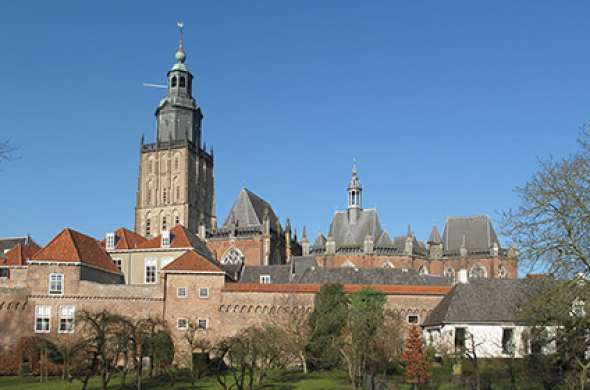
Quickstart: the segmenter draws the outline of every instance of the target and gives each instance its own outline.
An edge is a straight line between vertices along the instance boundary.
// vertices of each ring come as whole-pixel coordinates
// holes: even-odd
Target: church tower
[[[184,48],[182,25],[179,21],[180,35],[179,43],[175,55],[176,62],[167,74],[167,91],[156,110],[156,136],[155,143],[145,143],[141,138],[138,186],[135,213],[135,231],[146,237],[154,237],[180,223],[196,234],[201,224],[208,228],[215,228],[213,158],[212,149],[208,152],[201,145],[201,127],[203,114],[192,95],[193,76],[185,65],[186,55]]]

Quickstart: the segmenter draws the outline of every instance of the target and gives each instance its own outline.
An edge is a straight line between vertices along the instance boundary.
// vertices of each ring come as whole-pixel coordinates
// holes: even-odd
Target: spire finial
[[[183,30],[184,24],[182,21],[178,21],[177,26],[179,30],[179,40],[175,57],[177,61],[177,63],[183,64],[184,63],[186,59],[186,55],[184,49],[184,35]]]
[[[352,174],[355,175],[357,174],[357,168],[356,164],[357,162],[356,158],[353,158]]]

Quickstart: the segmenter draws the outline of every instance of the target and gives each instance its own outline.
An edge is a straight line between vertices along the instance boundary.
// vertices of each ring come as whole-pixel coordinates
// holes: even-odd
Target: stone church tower
[[[186,56],[183,45],[183,37],[181,28],[179,44],[175,56],[176,62],[167,74],[167,92],[155,112],[157,126],[155,143],[147,144],[141,139],[138,187],[135,212],[135,231],[146,237],[154,237],[180,223],[197,234],[200,226],[215,229],[213,158],[212,149],[208,152],[201,145],[201,129],[203,114],[192,95],[193,76],[188,70],[185,64]]]

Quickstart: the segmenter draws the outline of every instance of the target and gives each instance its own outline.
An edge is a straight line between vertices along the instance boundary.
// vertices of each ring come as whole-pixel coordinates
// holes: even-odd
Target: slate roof
[[[191,249],[182,255],[163,268],[163,271],[180,271],[203,272],[224,272],[220,265],[203,256],[199,253]]]
[[[31,243],[38,246],[30,236],[25,236],[23,237],[16,237],[4,238],[0,238],[0,254],[3,254],[4,252],[13,248],[18,244],[27,245]]]
[[[26,261],[32,257],[40,248],[40,247],[30,240],[30,244],[26,245],[19,243],[14,247],[4,254],[4,258],[0,260],[0,266],[22,266],[26,265]]]
[[[428,242],[429,243],[437,244],[442,243],[442,239],[438,230],[436,226],[434,226],[431,232],[429,237]]]
[[[333,237],[336,244],[336,248],[343,246],[355,246],[360,247],[364,246],[364,242],[367,235],[372,236],[374,241],[378,240],[383,232],[378,219],[377,211],[374,209],[360,209],[358,218],[355,223],[350,223],[347,211],[337,211],[334,216],[330,226],[328,235]]]
[[[448,219],[444,229],[442,240],[444,251],[452,253],[458,253],[460,249],[463,239],[465,235],[465,242],[468,252],[488,252],[495,242],[500,249],[500,244],[489,217],[485,215],[469,217],[452,217]]]
[[[264,266],[246,266],[243,268],[239,282],[244,283],[259,283],[260,275],[271,275],[271,283],[283,284],[292,282],[291,275],[293,266],[294,266],[295,276],[301,275],[309,268],[318,266],[314,256],[302,256],[300,257],[294,257],[291,264],[274,265]]]
[[[80,262],[86,264],[112,272],[120,274],[119,270],[113,263],[111,258],[95,239],[71,229],[65,228],[44,247],[35,253],[30,260],[36,261]]]
[[[173,227],[170,231],[170,249],[181,249],[192,248],[201,255],[213,261],[214,257],[204,242],[186,228],[180,224]],[[154,249],[161,248],[161,235],[145,241],[137,245],[135,249]]]
[[[255,227],[262,226],[265,210],[268,210],[270,221],[270,226],[272,230],[276,230],[278,219],[270,204],[255,194],[244,187],[240,191],[238,197],[234,203],[221,229],[231,229],[237,223],[238,227]]]
[[[423,326],[431,326],[456,323],[483,323],[516,322],[520,320],[520,312],[530,296],[543,285],[534,280],[528,279],[479,279],[472,280],[465,284],[457,284],[453,288],[434,309],[425,321]]]
[[[333,283],[367,285],[421,285],[448,286],[449,282],[446,278],[427,275],[420,275],[414,270],[409,270],[382,268],[356,268],[352,267],[330,268],[318,267],[314,257],[300,257],[295,259],[295,276],[291,276],[291,264],[267,266],[245,266],[239,283],[259,283],[260,275],[270,275],[272,284],[298,283],[303,284],[322,284]]]

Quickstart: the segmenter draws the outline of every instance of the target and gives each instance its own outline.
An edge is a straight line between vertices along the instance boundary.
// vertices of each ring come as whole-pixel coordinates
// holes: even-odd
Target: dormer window
[[[106,249],[109,250],[114,250],[115,248],[115,234],[113,233],[107,233],[106,238]]]
[[[172,78],[171,83],[171,87],[174,88],[177,86],[177,77],[175,76],[173,77]]]
[[[162,231],[161,236],[161,248],[170,248],[170,231],[164,230],[166,231]]]

